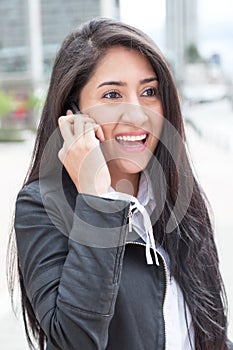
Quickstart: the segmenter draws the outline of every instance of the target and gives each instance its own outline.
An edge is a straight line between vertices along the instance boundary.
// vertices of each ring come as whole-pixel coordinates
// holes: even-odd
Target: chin
[[[140,162],[137,159],[137,162],[133,160],[127,159],[119,159],[117,160],[113,160],[108,163],[109,168],[112,168],[113,171],[117,172],[117,171],[122,173],[129,174],[137,174],[144,170],[147,167],[149,160],[145,162],[145,160]]]

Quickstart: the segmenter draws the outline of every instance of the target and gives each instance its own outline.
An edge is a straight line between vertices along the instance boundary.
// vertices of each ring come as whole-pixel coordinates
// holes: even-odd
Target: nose
[[[148,116],[145,110],[142,106],[130,103],[123,103],[122,107],[121,122],[126,123],[133,124],[140,127],[145,123],[147,122],[148,118]]]

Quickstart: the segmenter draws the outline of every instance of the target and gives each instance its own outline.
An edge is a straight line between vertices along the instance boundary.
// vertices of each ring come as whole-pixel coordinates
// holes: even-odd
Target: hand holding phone
[[[85,115],[90,119],[85,118],[87,119],[84,120],[88,121],[93,122],[93,126],[95,133],[96,138],[101,142],[103,142],[105,139],[101,126],[95,122],[96,121],[92,118]],[[67,113],[69,115],[74,114],[82,116],[80,117],[86,116],[83,114],[82,114],[77,105],[73,102],[71,103],[70,104],[71,110],[68,110]],[[72,113],[70,112],[74,112]]]
[[[66,116],[59,117],[59,127],[64,141],[62,149],[59,151],[58,156],[60,160],[64,165],[79,193],[87,193],[95,195],[100,195],[108,192],[111,182],[110,174],[104,157],[100,147],[100,143],[105,141],[104,135],[101,126],[95,123],[94,119],[85,114],[80,113],[76,105],[72,103],[71,107],[72,109],[68,110]],[[73,114],[74,111],[77,114]]]

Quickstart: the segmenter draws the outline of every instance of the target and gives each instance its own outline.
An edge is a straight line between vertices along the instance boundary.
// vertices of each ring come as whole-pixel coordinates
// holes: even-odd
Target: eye
[[[150,87],[150,88],[145,89],[142,94],[143,96],[152,97],[154,96],[158,96],[158,89],[154,87]]]
[[[108,92],[103,95],[103,98],[112,99],[117,99],[121,97],[121,96],[116,90],[112,90]]]

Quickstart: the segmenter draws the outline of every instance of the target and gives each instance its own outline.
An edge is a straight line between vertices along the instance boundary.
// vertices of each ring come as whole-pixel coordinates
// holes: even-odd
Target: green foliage
[[[33,109],[38,107],[40,103],[40,99],[37,97],[33,95],[30,95],[27,101],[27,108],[29,109]]]
[[[6,92],[0,89],[0,142],[14,142],[23,141],[25,138],[25,130],[32,130],[36,129],[36,115],[42,107],[42,100],[33,94],[29,94],[22,92]]]
[[[21,142],[25,140],[24,133],[23,135],[23,130],[11,128],[0,128],[0,142]]]
[[[190,44],[188,48],[187,49],[187,54],[186,52],[187,58],[187,62],[189,63],[193,63],[202,62],[203,60],[196,45],[194,44]]]
[[[4,118],[6,116],[14,110],[14,106],[13,97],[9,94],[7,94],[2,91],[0,91],[0,118]]]

